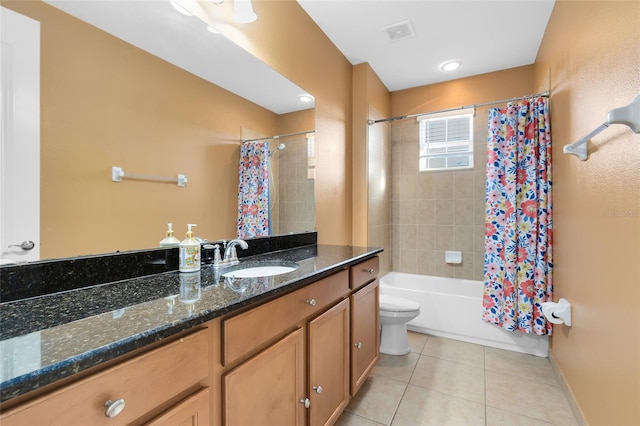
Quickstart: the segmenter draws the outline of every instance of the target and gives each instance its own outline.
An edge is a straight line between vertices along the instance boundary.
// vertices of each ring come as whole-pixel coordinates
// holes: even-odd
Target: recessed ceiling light
[[[170,0],[171,5],[180,13],[186,16],[193,16],[193,14],[191,13],[183,7],[173,0]]]
[[[457,69],[461,66],[462,62],[463,61],[457,60],[450,60],[445,62],[440,65],[440,69],[443,71],[452,71]]]
[[[314,98],[313,97],[313,96],[307,94],[303,94],[299,96],[299,100],[302,102],[312,102]]]

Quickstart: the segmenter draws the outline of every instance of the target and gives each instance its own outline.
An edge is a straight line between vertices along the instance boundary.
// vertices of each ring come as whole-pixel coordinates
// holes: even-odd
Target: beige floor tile
[[[412,426],[425,425],[435,425],[439,426],[454,425],[485,425],[485,408],[484,404],[473,402],[414,386],[409,385],[392,423],[393,426],[408,425]]]
[[[414,370],[420,356],[418,353],[410,353],[405,355],[393,355],[381,354],[378,362],[372,372],[373,374],[389,378],[408,383]]]
[[[484,368],[484,346],[455,340],[437,337],[430,337],[427,341],[422,351],[422,354],[437,358],[459,362],[466,365],[477,367]]]
[[[528,379],[559,386],[551,365],[547,358],[540,357],[501,349],[487,347],[485,350],[485,369],[507,374],[518,376]]]
[[[550,426],[551,423],[514,413],[491,407],[486,407],[487,426]]]
[[[485,399],[484,369],[470,366],[456,362],[422,355],[419,360],[410,381],[411,384],[439,392],[477,402],[484,403]]]
[[[411,331],[408,331],[407,333],[409,345],[411,352],[421,353],[425,344],[428,339],[428,336],[424,334]]]
[[[335,424],[335,426],[379,426],[382,424],[365,418],[345,411],[340,417]]]
[[[371,375],[366,381],[358,393],[351,401],[346,409],[349,412],[365,418],[385,425],[389,425],[398,406],[408,384],[384,377]]]
[[[538,381],[525,379],[511,374],[505,374],[486,370],[486,402],[487,406],[509,411],[558,425],[575,425],[576,423],[569,405],[563,392],[560,387]]]

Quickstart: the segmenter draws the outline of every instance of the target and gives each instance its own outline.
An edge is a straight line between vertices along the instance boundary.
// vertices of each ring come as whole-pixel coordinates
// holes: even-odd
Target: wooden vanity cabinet
[[[309,413],[309,425],[318,425],[333,424],[337,419],[348,403],[350,398],[349,377],[349,362],[350,356],[349,347],[350,311],[349,300],[345,299],[323,314],[309,322],[308,326],[309,334],[309,353],[308,357],[309,383],[307,393],[310,402]]]
[[[304,329],[298,328],[255,356],[246,361],[223,376],[222,402],[224,425],[301,425],[305,423],[306,409],[300,401],[306,399],[305,385],[305,352]]]
[[[222,373],[222,424],[227,425],[321,425],[333,423],[349,401],[349,277],[347,269],[257,307],[222,320],[222,363],[230,366],[230,370]],[[254,356],[255,348],[260,351]]]
[[[356,394],[379,359],[379,282],[377,278],[379,273],[379,259],[377,256],[350,267],[350,279],[351,287],[354,291],[350,298],[351,304],[351,392],[352,397]]]
[[[379,348],[378,301],[378,258],[374,257],[255,307],[210,320],[207,324],[158,346],[83,375],[77,380],[70,379],[51,391],[42,391],[32,398],[3,411],[0,416],[1,426],[26,425],[138,425],[145,424],[157,426],[172,425],[329,425],[334,423],[361,386],[378,359]],[[124,402],[124,408],[109,418],[105,404],[122,407]]]
[[[376,279],[353,294],[350,299],[351,303],[351,396],[355,395],[358,391],[379,359],[379,281]]]
[[[222,318],[220,327],[222,344],[219,371],[222,399],[220,407],[222,425],[329,425],[335,423],[377,362],[379,355],[378,290],[378,258],[374,257],[300,289],[241,313]]]
[[[207,385],[209,381],[209,334],[206,328],[195,332],[72,383],[13,408],[3,413],[0,422],[4,426],[45,425],[86,426],[143,424],[150,421],[154,425],[175,424],[187,419],[187,424],[208,425],[210,419],[209,398]]]

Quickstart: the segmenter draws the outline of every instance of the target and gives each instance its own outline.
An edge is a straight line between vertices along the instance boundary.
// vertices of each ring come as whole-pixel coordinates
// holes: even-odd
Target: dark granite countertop
[[[203,323],[214,318],[285,292],[301,287],[376,254],[383,250],[375,248],[322,245],[314,245],[241,259],[241,263],[278,259],[295,262],[300,266],[296,271],[270,277],[239,279],[225,278],[211,266],[204,266],[199,273],[186,274],[173,271],[18,300],[0,303],[0,402],[6,401],[89,368]]]

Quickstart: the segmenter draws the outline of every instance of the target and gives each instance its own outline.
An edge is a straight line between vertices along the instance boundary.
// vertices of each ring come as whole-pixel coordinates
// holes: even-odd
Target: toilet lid
[[[417,303],[410,300],[380,294],[379,300],[380,310],[400,312],[414,311],[420,309],[420,305]]]

